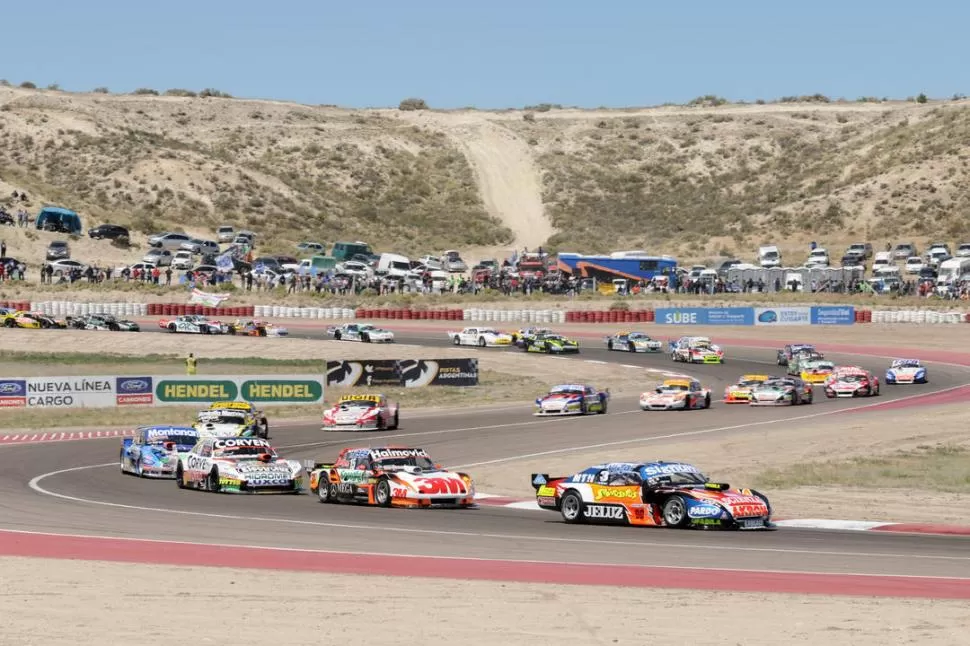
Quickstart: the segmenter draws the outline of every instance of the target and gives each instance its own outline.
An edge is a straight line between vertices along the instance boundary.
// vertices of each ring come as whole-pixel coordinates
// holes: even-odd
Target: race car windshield
[[[840,375],[839,380],[840,382],[855,383],[860,382],[866,380],[866,376],[858,374],[846,374],[844,375]]]
[[[166,443],[171,442],[181,446],[194,446],[199,438],[193,435],[171,435],[167,436],[152,437],[148,443],[153,446],[161,446]]]
[[[647,479],[648,486],[667,485],[681,486],[688,485],[704,485],[708,480],[706,476],[700,473],[692,472],[676,472],[652,477]]]
[[[378,405],[378,402],[371,400],[358,400],[354,401],[343,402],[339,405],[341,409],[346,410],[353,408],[372,408]]]
[[[915,368],[920,367],[919,361],[915,360],[900,360],[893,363],[893,367],[900,368]]]
[[[224,413],[208,415],[204,417],[204,422],[219,424],[246,424],[246,416],[243,414],[226,412]]]
[[[764,380],[759,378],[753,378],[751,379],[743,379],[738,382],[738,386],[753,386],[758,385],[764,383]]]
[[[689,390],[688,385],[684,384],[665,384],[659,387],[661,391],[668,392],[684,392]]]
[[[417,467],[427,471],[435,469],[434,463],[430,458],[423,456],[402,456],[398,457],[389,457],[375,460],[374,465],[384,469],[391,468]]]
[[[270,447],[257,445],[255,446],[229,446],[218,448],[214,448],[213,454],[217,456],[236,457],[256,457],[262,454],[268,454],[276,458],[276,451]]]

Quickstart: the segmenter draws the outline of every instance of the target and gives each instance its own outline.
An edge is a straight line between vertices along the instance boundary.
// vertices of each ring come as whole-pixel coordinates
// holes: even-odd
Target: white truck
[[[391,253],[383,253],[379,258],[376,271],[390,278],[405,279],[411,268],[410,260],[405,256]]]
[[[782,258],[781,254],[777,246],[773,245],[765,245],[760,247],[758,256],[759,264],[762,268],[781,267]]]

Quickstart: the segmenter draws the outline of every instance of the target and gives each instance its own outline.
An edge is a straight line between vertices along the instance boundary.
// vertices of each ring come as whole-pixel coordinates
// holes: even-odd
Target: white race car
[[[386,329],[380,328],[368,323],[348,323],[340,326],[328,329],[328,333],[336,340],[357,341],[375,343],[391,343],[395,341],[394,333]]]
[[[684,337],[670,343],[671,360],[690,363],[719,364],[724,363],[724,352],[720,347],[712,343],[708,337]]]
[[[627,332],[625,333],[618,333],[605,339],[608,350],[635,352],[662,352],[662,342],[654,339],[642,332]]]
[[[702,409],[711,408],[711,389],[704,388],[698,380],[687,378],[671,378],[664,381],[652,391],[647,391],[641,394],[639,401],[640,408],[645,411],[656,410],[679,410]]]
[[[927,369],[918,359],[894,359],[884,378],[887,385],[904,384],[923,384],[928,383]]]
[[[304,469],[298,461],[281,459],[266,439],[235,437],[231,438],[211,437],[200,441],[188,454],[179,454],[176,469],[176,481],[180,489],[193,488],[213,492],[242,493],[301,493],[304,487]]]
[[[159,321],[159,327],[174,333],[217,334],[228,334],[230,331],[230,325],[217,321],[209,320],[207,317],[199,315],[180,315],[172,319],[163,319]]]
[[[455,346],[468,345],[483,347],[502,347],[511,346],[513,341],[512,335],[499,332],[493,328],[477,327],[467,327],[462,330],[457,332],[448,330],[447,335]]]
[[[322,430],[329,431],[393,430],[399,428],[399,404],[389,402],[383,394],[342,395],[336,404],[331,408],[324,411],[323,416]]]

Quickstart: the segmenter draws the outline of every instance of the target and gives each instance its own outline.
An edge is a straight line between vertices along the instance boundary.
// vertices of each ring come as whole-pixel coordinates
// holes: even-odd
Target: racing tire
[[[361,334],[360,340],[364,343],[370,343],[371,341],[369,334],[363,333],[365,334]]]
[[[257,332],[257,336],[261,337],[265,337],[267,336],[267,332],[265,328],[258,328]]]
[[[167,329],[168,329],[169,332],[174,333],[176,332],[176,328],[175,324],[170,324]]]
[[[634,345],[632,343],[628,343],[627,350],[627,351],[632,353],[636,353],[636,349]]]
[[[600,410],[596,412],[598,413],[596,414],[606,414],[608,409],[608,405],[607,401],[609,401],[605,399],[601,401],[602,406]]]
[[[478,341],[478,343],[479,347],[484,348],[487,346],[486,341],[484,337],[480,337]]]
[[[458,346],[460,345],[460,340],[459,336],[456,335],[453,339],[453,345]]]
[[[328,480],[324,482],[318,482],[318,498],[320,503],[327,504],[335,503],[335,497],[331,497],[331,484]]]
[[[108,330],[111,331],[120,331],[120,328],[118,324],[112,323],[108,325]]]
[[[584,518],[583,514],[585,505],[580,495],[575,490],[569,490],[564,494],[560,500],[560,512],[564,522],[568,524],[576,524],[584,522]]]
[[[375,430],[379,431],[383,431],[387,430],[387,425],[385,421],[382,417],[378,417]]]
[[[687,504],[683,496],[677,495],[671,495],[664,503],[662,507],[662,514],[665,525],[674,528],[682,528],[686,527],[689,521],[687,510]]]
[[[4,322],[5,327],[12,328],[16,326],[16,322],[12,319],[8,319]]]
[[[218,493],[221,488],[219,482],[219,475],[217,467],[213,467],[206,479],[206,489],[211,492]]]
[[[392,427],[391,425],[390,430],[398,430],[399,428],[399,411],[395,411]]]
[[[48,321],[44,320],[40,320],[40,327],[43,329],[47,329],[51,327],[51,325]]]
[[[333,335],[335,340],[340,341],[342,336],[340,331],[338,330],[339,331],[335,331]]]
[[[176,468],[176,484],[179,489],[185,489],[187,488],[184,482],[184,472],[181,464],[178,464]]]
[[[380,478],[375,486],[375,490],[374,497],[376,505],[382,507],[390,507],[392,500],[391,486],[387,478]]]
[[[608,343],[607,349],[611,351],[614,350],[614,344],[612,340],[611,339]]]
[[[711,406],[711,397],[709,392],[705,397],[703,409],[709,409]]]

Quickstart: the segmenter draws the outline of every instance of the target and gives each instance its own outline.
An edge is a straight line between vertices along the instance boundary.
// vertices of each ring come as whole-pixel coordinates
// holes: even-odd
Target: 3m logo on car
[[[595,519],[620,520],[625,519],[624,509],[618,506],[604,505],[594,505],[586,505],[583,514],[585,518]]]
[[[415,479],[419,493],[427,495],[442,494],[466,494],[466,489],[464,483],[459,479],[455,478],[433,477],[434,478],[420,477]]]

